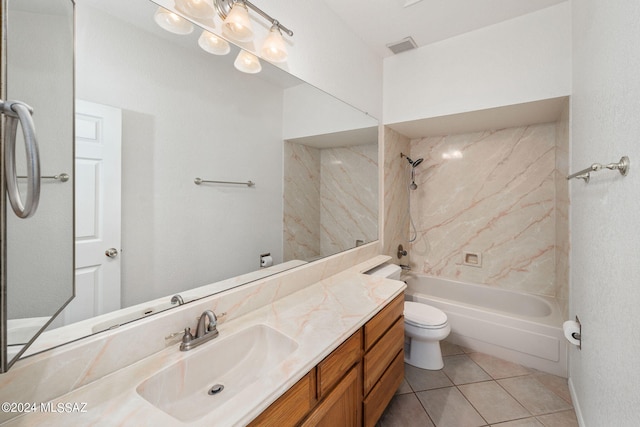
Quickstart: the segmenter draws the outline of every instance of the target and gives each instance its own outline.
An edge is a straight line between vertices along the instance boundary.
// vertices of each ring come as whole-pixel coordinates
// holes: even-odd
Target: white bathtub
[[[562,328],[562,319],[558,304],[554,299],[535,295],[427,276],[411,274],[402,277],[407,282],[406,299],[430,305],[439,308],[447,314],[452,331],[447,341],[509,361],[556,375],[567,377],[567,343],[564,338]]]

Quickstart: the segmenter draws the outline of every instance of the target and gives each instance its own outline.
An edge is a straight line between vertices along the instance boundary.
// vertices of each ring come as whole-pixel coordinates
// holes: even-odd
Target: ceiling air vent
[[[393,43],[387,44],[387,47],[395,54],[410,50],[417,48],[416,44],[412,37],[407,37],[399,41]]]

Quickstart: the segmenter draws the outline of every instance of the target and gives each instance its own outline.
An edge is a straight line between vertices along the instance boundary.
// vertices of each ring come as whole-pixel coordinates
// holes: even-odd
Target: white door
[[[120,282],[121,264],[121,152],[122,113],[120,109],[76,99],[76,117],[75,190],[75,253],[76,296],[65,310],[64,315],[65,324],[76,322],[121,308],[121,286]]]

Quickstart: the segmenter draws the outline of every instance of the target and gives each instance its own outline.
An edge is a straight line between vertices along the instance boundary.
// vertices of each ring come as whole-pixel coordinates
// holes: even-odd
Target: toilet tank
[[[401,275],[402,269],[398,265],[394,264],[383,264],[370,270],[365,273],[367,274],[377,276],[381,276],[387,278],[395,280],[401,280]]]

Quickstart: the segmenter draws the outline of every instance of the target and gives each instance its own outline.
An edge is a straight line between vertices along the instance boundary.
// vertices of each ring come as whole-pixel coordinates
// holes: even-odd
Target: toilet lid
[[[405,302],[404,307],[404,312],[405,320],[419,327],[431,327],[443,325],[447,322],[447,317],[445,313],[437,308],[425,304],[414,302]]]

